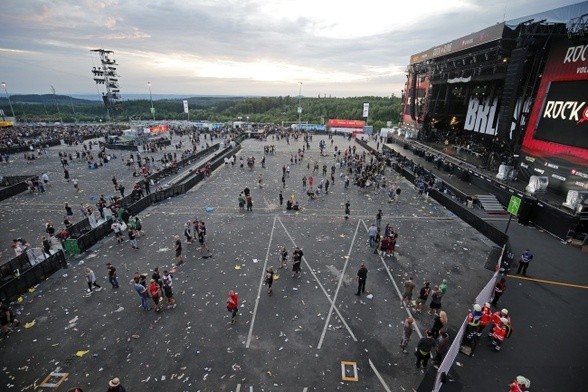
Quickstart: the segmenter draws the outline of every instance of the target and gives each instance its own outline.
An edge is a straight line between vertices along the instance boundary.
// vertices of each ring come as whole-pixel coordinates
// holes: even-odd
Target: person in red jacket
[[[238,294],[231,290],[229,293],[227,300],[227,310],[232,313],[230,324],[234,324],[236,320],[236,316],[238,312]]]
[[[491,343],[495,351],[500,351],[503,340],[509,336],[510,330],[509,321],[505,318],[501,318],[500,322],[495,324],[492,331]]]
[[[511,319],[509,315],[509,313],[507,309],[503,309],[500,311],[494,312],[491,317],[491,321],[494,325],[499,324],[502,318],[506,318],[508,320],[508,324],[511,325]],[[492,330],[491,330],[488,335],[488,336],[492,337]]]
[[[478,336],[482,336],[483,330],[484,330],[486,326],[490,324],[492,320],[492,314],[489,303],[485,303],[483,307],[482,308],[482,314],[478,327],[477,334]]]
[[[523,376],[517,376],[513,382],[513,383],[509,384],[510,390],[509,388],[509,392],[521,392],[528,391],[530,387],[531,383],[530,380]]]
[[[156,281],[155,279],[151,279],[150,282],[148,289],[149,290],[149,294],[153,301],[155,305],[155,311],[158,312],[161,310],[160,305],[160,287]]]

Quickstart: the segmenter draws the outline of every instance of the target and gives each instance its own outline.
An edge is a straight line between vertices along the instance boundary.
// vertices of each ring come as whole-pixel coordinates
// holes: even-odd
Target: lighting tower
[[[95,49],[91,52],[97,52],[100,58],[101,66],[97,67],[93,67],[91,72],[94,76],[94,80],[97,85],[105,85],[105,92],[102,93],[102,97],[107,113],[107,117],[110,118],[110,111],[118,110],[121,101],[117,70],[116,69],[117,64],[115,60],[110,57],[114,52],[109,50],[99,49]]]

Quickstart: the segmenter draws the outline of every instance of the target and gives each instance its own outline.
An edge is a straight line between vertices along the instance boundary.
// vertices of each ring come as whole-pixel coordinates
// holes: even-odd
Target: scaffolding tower
[[[93,78],[97,86],[103,85],[106,91],[102,92],[102,97],[107,113],[107,118],[110,119],[110,112],[117,110],[120,106],[121,98],[119,84],[119,78],[116,66],[118,65],[115,60],[111,58],[114,52],[109,50],[99,49],[94,49],[90,52],[95,52],[99,54],[101,66],[91,68],[94,78]]]

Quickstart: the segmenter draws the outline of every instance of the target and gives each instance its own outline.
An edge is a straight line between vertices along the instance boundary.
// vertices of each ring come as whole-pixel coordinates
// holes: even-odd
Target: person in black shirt
[[[357,273],[358,281],[358,289],[356,293],[354,294],[359,296],[361,293],[365,293],[365,288],[367,277],[368,270],[363,263],[362,263]]]
[[[298,247],[296,247],[292,254],[293,266],[293,273],[292,277],[295,277],[300,278],[301,270],[301,263],[303,255],[303,254],[302,250]]]
[[[436,346],[437,342],[432,336],[431,330],[427,330],[426,335],[419,340],[415,354],[417,358],[416,363],[416,368],[419,369],[422,363],[423,368],[426,368],[432,349]]]

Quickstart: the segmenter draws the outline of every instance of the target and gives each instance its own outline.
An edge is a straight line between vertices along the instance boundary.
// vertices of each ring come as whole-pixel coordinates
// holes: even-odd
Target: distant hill
[[[54,104],[67,105],[96,105],[98,101],[94,100],[95,101],[84,99],[74,98],[70,96],[65,95],[43,94],[29,94],[25,95],[11,95],[10,97],[11,103],[16,104],[16,103],[31,104],[49,104],[56,105]],[[4,97],[0,99],[0,102],[5,102],[7,99]]]

